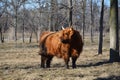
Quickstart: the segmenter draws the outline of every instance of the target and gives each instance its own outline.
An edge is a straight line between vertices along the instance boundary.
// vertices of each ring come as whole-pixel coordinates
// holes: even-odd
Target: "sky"
[[[31,8],[30,9],[35,7],[36,6],[37,7],[39,5],[37,5],[33,3],[34,4],[30,4],[26,5],[27,8]],[[104,4],[108,6],[109,8],[110,4],[110,0],[104,0]],[[100,5],[101,5],[101,2],[97,3]],[[43,1],[44,1],[45,0],[43,0]],[[119,1],[120,0],[118,0],[118,1]]]
[[[105,5],[110,6],[110,0],[104,0]]]

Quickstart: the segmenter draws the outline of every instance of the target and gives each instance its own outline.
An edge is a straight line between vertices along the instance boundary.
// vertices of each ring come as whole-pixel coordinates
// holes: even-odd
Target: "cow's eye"
[[[70,35],[67,33],[65,33],[65,35]]]

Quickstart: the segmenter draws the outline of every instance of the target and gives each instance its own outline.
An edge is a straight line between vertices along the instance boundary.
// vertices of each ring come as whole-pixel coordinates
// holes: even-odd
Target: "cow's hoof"
[[[67,69],[69,69],[69,66],[67,65],[64,67]]]
[[[45,66],[41,65],[41,68],[45,68]]]
[[[72,68],[75,69],[76,67],[76,65],[72,65]]]

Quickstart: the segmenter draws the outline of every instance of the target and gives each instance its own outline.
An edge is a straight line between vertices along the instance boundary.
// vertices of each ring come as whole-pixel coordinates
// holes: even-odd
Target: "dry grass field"
[[[17,44],[15,43],[5,43],[1,44],[0,42],[0,80],[120,80],[120,63],[116,62],[114,63],[110,63],[108,62],[109,58],[109,41],[107,40],[104,41],[103,54],[101,55],[97,55],[97,50],[98,46],[97,41],[92,44],[90,44],[89,40],[86,40],[82,54],[80,56],[77,61],[77,67],[76,69],[72,69],[71,66],[71,60],[70,63],[70,69],[65,69],[64,66],[64,61],[55,57],[54,57],[52,61],[51,68],[47,68],[47,69],[40,68],[40,57],[37,52],[39,51],[38,44],[36,43],[30,43],[32,44],[24,43],[25,44],[18,42]]]

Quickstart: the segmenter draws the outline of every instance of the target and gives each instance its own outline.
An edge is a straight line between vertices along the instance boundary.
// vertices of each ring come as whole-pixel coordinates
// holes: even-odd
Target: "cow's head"
[[[61,42],[66,43],[67,43],[71,42],[71,39],[74,33],[74,29],[71,27],[64,28],[62,27],[63,30],[61,32],[61,38],[60,36]]]

